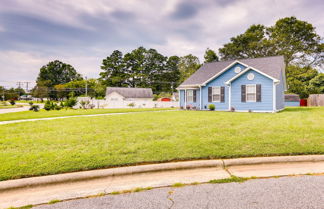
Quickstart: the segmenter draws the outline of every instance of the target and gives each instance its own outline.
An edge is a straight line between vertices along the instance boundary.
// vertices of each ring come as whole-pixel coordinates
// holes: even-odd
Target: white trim
[[[256,99],[257,95],[256,88],[256,84],[246,84],[245,87],[246,85],[245,101],[250,103],[255,102],[257,102],[257,97]],[[247,88],[248,86],[252,87],[253,86],[255,90],[254,95],[255,93],[255,99],[253,100],[249,100],[248,102],[248,95]]]
[[[202,110],[202,88],[200,85],[200,92],[199,90],[200,100],[200,110]]]
[[[192,87],[193,88],[177,88],[177,90],[196,90],[200,88],[196,88]]]
[[[249,68],[249,66],[237,60],[234,61],[229,65],[219,72],[210,78],[202,84],[204,86],[212,80],[219,76],[220,75],[224,72],[228,70],[230,68],[236,64],[240,64],[248,68]],[[243,69],[241,72],[244,71]]]
[[[187,99],[187,94],[186,96],[187,92],[186,91],[188,90],[184,89],[184,108],[186,111],[187,101],[186,103]]]
[[[274,112],[277,111],[276,104],[276,86],[278,83],[273,82],[273,110]]]
[[[221,101],[221,86],[211,86],[212,88],[212,102],[215,102],[216,104],[216,102],[220,103]],[[214,88],[219,88],[219,100],[215,100],[213,99],[214,93]],[[216,93],[215,95],[217,95]]]
[[[228,95],[229,99],[229,107],[228,109],[230,112],[231,108],[231,84],[229,84],[229,97]]]
[[[267,74],[264,73],[252,67],[249,67],[247,68],[240,73],[233,77],[229,80],[224,83],[227,85],[242,75],[246,72],[250,70],[253,70],[271,79],[276,83],[277,83],[281,82],[279,80],[272,77]]]

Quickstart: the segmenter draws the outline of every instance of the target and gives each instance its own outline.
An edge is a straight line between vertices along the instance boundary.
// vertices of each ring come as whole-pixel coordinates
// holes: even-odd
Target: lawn
[[[11,113],[0,114],[0,121],[18,120],[23,119],[45,118],[52,117],[53,117],[80,115],[96,114],[113,113],[131,112],[150,111],[166,110],[170,110],[173,108],[129,108],[123,109],[67,109],[48,111],[42,109],[38,112],[28,111],[19,112]]]
[[[268,113],[240,113],[201,111],[144,112],[137,114],[61,119],[50,121],[27,122],[0,126],[0,180],[66,172],[118,166],[147,162],[160,162],[174,160],[194,159],[227,158],[253,156],[288,155],[305,154],[324,154],[324,108],[289,108],[282,112],[274,114]]]
[[[11,105],[0,105],[0,109],[8,109],[21,107],[23,106]]]

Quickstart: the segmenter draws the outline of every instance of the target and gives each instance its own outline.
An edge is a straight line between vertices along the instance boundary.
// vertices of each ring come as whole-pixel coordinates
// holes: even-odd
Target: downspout
[[[227,86],[229,86],[229,95],[228,93],[229,97],[229,111],[231,111],[231,83]]]
[[[186,96],[187,98],[187,92],[185,88],[184,93],[184,109],[186,109],[187,104],[186,100],[187,100]]]

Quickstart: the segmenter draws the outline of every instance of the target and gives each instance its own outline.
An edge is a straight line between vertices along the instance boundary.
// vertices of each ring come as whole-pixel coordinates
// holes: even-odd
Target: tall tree
[[[221,48],[219,50],[220,55],[223,60],[239,59],[244,58],[254,58],[273,55],[275,54],[272,49],[271,44],[267,37],[267,29],[265,26],[258,24],[260,25],[253,25],[248,28],[244,33],[230,39],[230,42],[226,44]]]
[[[309,92],[312,94],[324,94],[324,73],[319,73],[318,75],[313,78],[309,81]]]
[[[278,20],[273,27],[266,27],[262,25],[253,25],[248,28],[246,32],[230,39],[231,41],[218,50],[223,60],[242,58],[252,58],[276,55],[283,55],[285,59],[286,65],[293,64],[297,64],[301,66],[321,65],[324,60],[324,46],[321,42],[321,37],[316,33],[315,28],[310,23],[299,20],[295,17],[287,17]]]
[[[177,68],[179,58],[175,56],[169,58],[161,54],[156,49],[146,49],[143,47],[139,47],[124,55],[120,52],[116,50],[111,55],[104,59],[101,67],[103,71],[100,74],[100,80],[102,80],[105,85],[110,86],[145,87],[153,88],[152,89],[154,93],[159,93],[164,91],[169,92],[173,92],[179,77],[179,72]]]
[[[313,64],[322,64],[324,60],[324,50],[323,43],[321,43],[321,37],[317,34],[313,25],[305,21],[298,20],[296,17],[287,17],[278,20],[273,27],[268,28],[269,38],[274,46],[275,54],[284,55],[286,64],[296,63],[302,66],[309,66]]]
[[[74,80],[82,80],[82,78],[80,74],[70,65],[57,60],[54,61],[50,62],[46,65],[41,68],[37,79],[37,84],[42,83],[48,87],[52,87],[55,85],[60,84],[64,84]]]
[[[180,83],[181,83],[188,78],[199,69],[201,65],[199,59],[199,58],[191,54],[190,54],[180,58],[178,66],[178,67],[180,74],[179,84]]]
[[[124,59],[122,52],[115,50],[113,53],[102,61],[101,70],[102,68],[103,72],[100,72],[100,78],[106,86],[112,86],[119,87],[126,86],[126,84],[125,80],[127,77],[126,66],[123,59]]]
[[[216,53],[214,53],[216,52],[212,50],[208,48],[207,48],[204,55],[204,59],[205,59],[204,63],[216,62],[220,60],[219,59]]]

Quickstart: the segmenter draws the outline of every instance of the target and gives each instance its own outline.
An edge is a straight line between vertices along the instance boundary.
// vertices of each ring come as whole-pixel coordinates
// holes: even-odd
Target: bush
[[[57,110],[61,110],[62,108],[60,105],[54,104],[54,109]]]
[[[15,100],[11,99],[13,100],[10,100],[10,104],[13,105],[17,104],[16,103]]]
[[[29,103],[30,106],[33,106],[33,102],[31,100]]]
[[[209,104],[208,106],[209,110],[213,111],[214,109],[215,111],[215,105],[213,104]]]
[[[46,111],[52,110],[52,105],[50,101],[48,99],[45,103],[44,108]]]
[[[31,105],[31,106],[29,110],[31,111],[38,112],[40,108],[39,105]]]
[[[130,107],[134,107],[135,105],[135,103],[129,103],[128,106]]]
[[[73,108],[77,103],[77,99],[73,97],[69,98],[69,99],[65,101],[65,107]]]

